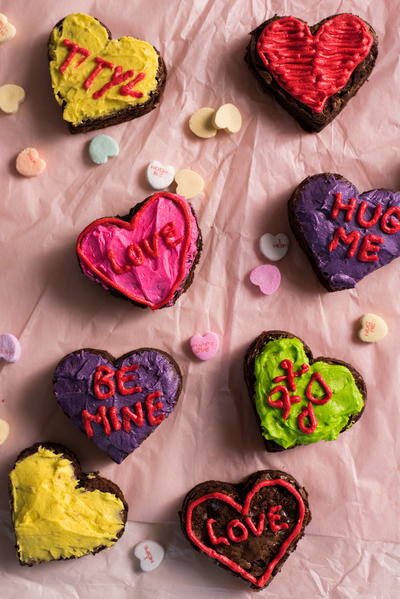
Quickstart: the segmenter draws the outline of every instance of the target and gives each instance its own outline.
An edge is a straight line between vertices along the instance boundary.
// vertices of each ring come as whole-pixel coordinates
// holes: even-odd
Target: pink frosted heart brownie
[[[127,299],[136,305],[156,309],[173,305],[181,294],[186,291],[193,281],[195,267],[199,259],[202,246],[202,238],[195,214],[189,203],[181,196],[166,192],[158,192],[132,208],[128,215],[102,218],[91,223],[79,235],[76,246],[79,263],[84,274],[113,294]]]

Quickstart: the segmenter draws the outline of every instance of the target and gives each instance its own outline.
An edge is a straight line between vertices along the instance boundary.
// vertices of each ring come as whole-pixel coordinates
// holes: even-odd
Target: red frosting
[[[257,51],[266,68],[270,71],[277,83],[291,95],[317,113],[322,113],[328,98],[344,88],[356,67],[368,56],[374,41],[366,23],[355,15],[341,14],[328,19],[317,31],[315,35],[312,34],[307,24],[291,16],[279,18],[269,23],[262,32],[257,41]]]
[[[275,479],[258,482],[246,496],[243,506],[239,504],[230,496],[221,492],[215,492],[207,494],[190,502],[187,507],[186,516],[186,532],[190,540],[206,554],[217,560],[242,577],[259,587],[265,586],[278,562],[282,559],[291,544],[301,532],[305,514],[305,507],[304,502],[300,494],[292,484],[282,479]],[[252,499],[261,488],[279,486],[286,488],[296,499],[298,508],[298,518],[294,525],[292,530],[281,544],[277,537],[277,551],[261,576],[257,578],[245,570],[232,559],[219,553],[214,549],[204,544],[195,534],[192,527],[192,520],[193,512],[197,506],[209,500],[219,500],[230,505],[240,514],[245,517],[245,523],[249,523],[249,513]],[[276,513],[282,506],[271,506],[268,515],[269,523],[273,522],[277,532],[281,529],[290,527],[287,523],[279,522],[281,515]],[[224,537],[217,538],[212,528],[215,520],[209,519],[207,523],[207,530],[212,543],[216,540],[224,544],[229,544],[228,538]],[[243,521],[233,520],[230,527],[231,535],[239,538],[238,531],[233,535],[233,528],[239,521],[243,536]],[[251,532],[257,536],[258,530],[256,532],[249,526]],[[258,529],[262,525],[259,521]]]

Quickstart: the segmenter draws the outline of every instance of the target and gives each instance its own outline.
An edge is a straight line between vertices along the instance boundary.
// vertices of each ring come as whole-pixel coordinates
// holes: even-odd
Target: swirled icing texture
[[[327,20],[313,36],[307,24],[291,16],[277,19],[268,24],[262,32],[257,42],[257,49],[259,56],[278,84],[295,98],[317,113],[322,112],[328,98],[343,89],[355,68],[366,58],[370,51],[374,41],[366,23],[355,15],[341,14]]]
[[[146,202],[140,209],[140,219],[136,218],[134,230],[122,228],[116,224],[99,224],[87,232],[79,242],[80,251],[87,259],[86,261],[79,257],[80,263],[84,274],[108,290],[115,288],[134,301],[142,302],[154,309],[163,305],[174,305],[173,296],[168,299],[171,290],[175,285],[177,293],[181,290],[196,258],[199,233],[197,222],[184,198],[170,194],[159,193],[154,201]],[[114,253],[117,263],[121,265],[127,264],[131,265],[127,256],[127,249],[130,244],[142,242],[145,238],[151,241],[153,235],[170,222],[174,224],[177,239],[183,237],[183,241],[174,247],[166,246],[162,239],[159,239],[159,257],[155,258],[145,253],[145,259],[142,265],[133,267],[127,272],[119,274],[114,271],[107,253],[111,249]],[[96,275],[95,269],[105,277]],[[188,237],[187,252],[184,248]],[[174,197],[185,204],[175,202]]]
[[[124,406],[133,407],[136,402],[143,403],[148,393],[161,390],[162,395],[158,400],[163,404],[162,411],[157,410],[156,415],[163,413],[167,417],[174,409],[177,394],[182,381],[173,364],[163,353],[150,349],[132,353],[112,365],[103,355],[85,350],[81,350],[68,355],[58,364],[53,376],[54,392],[58,403],[75,426],[85,434],[81,411],[85,410],[95,415],[100,405],[106,406],[108,414],[109,408],[116,407],[118,411]],[[130,433],[123,430],[113,431],[107,436],[101,423],[91,423],[94,434],[92,438],[96,445],[110,456],[115,462],[120,463],[133,451],[156,429],[158,425],[149,425],[145,417],[143,425],[139,428],[132,423]],[[123,396],[116,387],[114,395],[107,399],[98,399],[94,392],[93,381],[94,374],[98,366],[107,365],[114,369],[137,364],[139,368],[133,371],[136,377],[134,381],[127,383],[126,387],[137,386],[142,387],[142,391]]]
[[[358,225],[356,218],[357,208],[350,222],[345,221],[345,213],[340,211],[338,217],[334,219],[330,216],[335,194],[341,192],[345,204],[352,197],[357,198],[357,207],[363,199],[371,207],[366,210],[366,219],[371,217],[377,204],[382,204],[382,216],[391,206],[400,206],[400,193],[382,189],[373,190],[360,194],[356,187],[349,181],[342,177],[338,177],[332,174],[320,174],[308,178],[299,187],[294,205],[294,215],[298,226],[301,230],[308,248],[313,255],[317,267],[324,279],[337,289],[351,288],[364,277],[375,270],[389,263],[400,255],[400,232],[392,234],[385,234],[378,223],[366,229]],[[357,254],[351,258],[347,257],[348,245],[341,243],[330,253],[328,247],[335,230],[339,227],[343,227],[347,233],[354,231],[359,231],[362,238],[366,234],[374,234],[383,238],[384,242],[377,254],[378,260],[374,262],[362,262],[357,258]]]
[[[266,399],[269,393],[276,384],[272,382],[273,378],[285,374],[279,366],[282,360],[293,360],[295,372],[304,364],[310,364],[302,343],[298,338],[282,338],[267,342],[255,360],[254,373],[256,378],[255,389],[255,403],[261,426],[263,436],[268,440],[272,440],[286,449],[298,444],[309,444],[321,440],[327,441],[336,439],[343,428],[347,426],[351,415],[359,413],[364,405],[362,396],[349,369],[341,365],[334,365],[321,361],[311,364],[307,373],[295,379],[296,389],[293,393],[301,397],[303,401],[291,405],[290,416],[283,421],[282,410],[268,405]],[[307,403],[305,390],[314,372],[319,372],[332,391],[332,397],[328,403],[321,405],[314,405],[314,410],[318,423],[317,429],[312,434],[305,434],[298,427],[297,418]],[[315,387],[313,394],[323,396],[323,391]]]
[[[121,513],[125,508],[122,501],[114,494],[97,490],[88,491],[78,485],[72,463],[61,455],[41,446],[36,452],[17,462],[10,474],[11,489],[14,509],[13,518],[19,558],[24,562],[50,561],[62,558],[80,557],[89,553],[101,546],[109,547],[116,542],[118,534],[123,527]]]
[[[130,37],[123,37],[118,40],[108,38],[108,32],[98,20],[86,14],[71,14],[63,19],[61,26],[53,29],[49,43],[51,80],[56,100],[61,105],[65,104],[63,115],[64,120],[76,125],[89,118],[98,118],[130,106],[140,105],[148,101],[151,93],[158,85],[156,77],[159,64],[159,57],[153,46],[147,42]],[[134,70],[136,75],[142,71],[146,76],[134,86],[134,90],[144,94],[139,98],[119,94],[121,85],[114,86],[98,99],[93,98],[93,94],[110,81],[113,70],[106,67],[98,74],[89,89],[85,89],[83,85],[97,65],[95,57],[100,57],[116,66],[123,66],[123,72]],[[71,50],[64,45],[64,40],[69,40],[90,52],[90,56],[75,68],[81,57],[77,55],[63,73],[59,70]]]

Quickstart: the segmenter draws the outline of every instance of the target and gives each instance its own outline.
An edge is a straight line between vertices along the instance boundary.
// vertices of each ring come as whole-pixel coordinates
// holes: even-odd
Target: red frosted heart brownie
[[[319,131],[335,118],[364,83],[372,71],[378,53],[378,41],[375,31],[367,22],[355,15],[345,13],[329,17],[310,27],[303,21],[292,16],[276,16],[264,22],[251,33],[251,40],[247,48],[245,60],[265,91],[269,92],[299,123],[307,131]]]
[[[180,515],[183,532],[193,547],[244,580],[256,591],[265,588],[279,571],[290,554],[296,547],[311,519],[307,491],[291,476],[281,471],[263,470],[251,475],[238,485],[213,480],[204,482],[193,488],[185,497]]]
[[[193,281],[195,267],[199,259],[202,246],[201,232],[194,212],[190,205],[183,197],[167,192],[159,192],[133,207],[127,216],[102,218],[93,222],[84,229],[77,239],[76,249],[81,269],[87,277],[115,295],[128,299],[136,305],[156,309],[173,305],[181,294],[186,291]]]
[[[53,29],[48,43],[49,65],[52,85],[56,100],[63,110],[63,118],[68,125],[71,133],[90,131],[123,122],[143,115],[155,108],[159,101],[165,85],[166,77],[166,68],[163,60],[156,49],[148,42],[126,36],[117,40],[112,38],[108,28],[95,18],[89,15],[77,13],[66,16]]]

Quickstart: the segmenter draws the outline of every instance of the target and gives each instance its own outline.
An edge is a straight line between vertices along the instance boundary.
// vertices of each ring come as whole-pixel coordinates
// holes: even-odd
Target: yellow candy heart
[[[229,133],[237,133],[241,129],[242,123],[242,119],[241,114],[238,108],[234,104],[228,103],[219,107],[215,112],[212,118],[212,122],[213,126],[217,129],[222,129]]]
[[[175,176],[175,181],[177,184],[176,193],[188,199],[192,198],[199,193],[203,191],[204,187],[204,181],[202,177],[196,172],[189,169],[184,169],[177,172]]]

